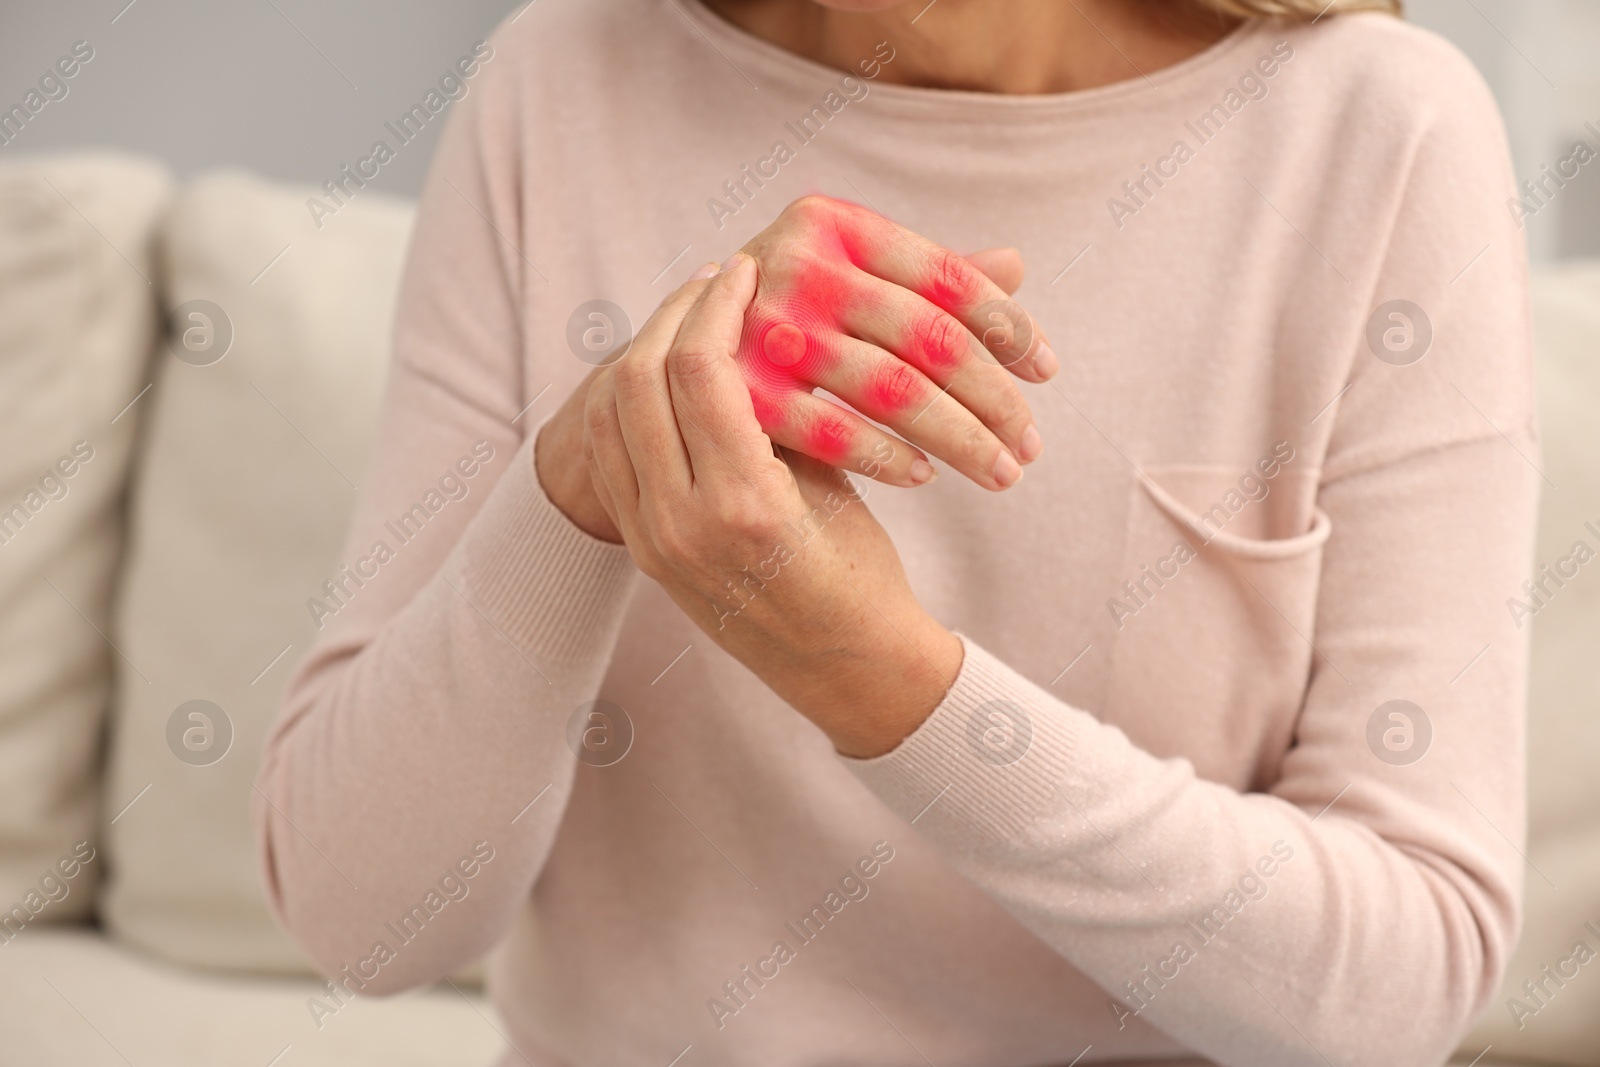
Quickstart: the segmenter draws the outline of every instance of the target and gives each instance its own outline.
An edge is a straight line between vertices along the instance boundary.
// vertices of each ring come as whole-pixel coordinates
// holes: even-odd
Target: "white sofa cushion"
[[[494,1015],[478,994],[442,986],[386,999],[362,998],[333,1003],[318,980],[223,977],[158,964],[84,930],[29,930],[0,951],[0,1002],[6,1023],[0,1045],[0,1064],[70,1064],[74,1067],[127,1067],[128,1063],[190,1067],[235,1064],[256,1067],[488,1067],[504,1046]],[[330,1006],[331,1012],[311,1008],[313,1001]]]
[[[73,853],[96,857],[102,731],[115,653],[107,641],[111,598],[121,546],[123,484],[142,405],[126,409],[143,386],[157,311],[151,239],[170,190],[164,170],[149,162],[114,156],[41,157],[0,166],[0,942],[38,922],[76,920],[89,915],[101,862],[73,863]]]
[[[306,973],[309,967],[266,910],[248,813],[261,741],[278,710],[289,672],[316,632],[306,604],[333,571],[372,443],[388,358],[391,317],[412,215],[411,206],[368,192],[317,230],[305,205],[312,190],[270,185],[242,175],[224,174],[199,179],[175,200],[164,234],[165,301],[184,312],[173,326],[172,351],[158,354],[142,450],[133,474],[128,554],[123,570],[114,634],[123,652],[104,809],[108,819],[128,807],[107,830],[109,876],[101,916],[112,935],[172,960],[226,969]],[[210,722],[190,718],[189,701],[211,702]],[[210,302],[209,321],[188,315],[199,300]]]

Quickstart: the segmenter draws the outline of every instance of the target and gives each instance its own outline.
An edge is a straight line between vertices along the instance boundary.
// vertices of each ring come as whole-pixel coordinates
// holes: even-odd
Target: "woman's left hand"
[[[775,449],[756,419],[748,389],[734,361],[745,311],[756,291],[757,264],[741,252],[721,274],[708,278],[709,266],[667,299],[641,331],[627,355],[597,378],[588,393],[583,446],[598,497],[621,533],[638,568],[657,581],[708,635],[826,733],[841,753],[864,758],[890,751],[936,707],[961,667],[961,642],[927,614],[911,591],[894,546],[847,475],[808,458]]]

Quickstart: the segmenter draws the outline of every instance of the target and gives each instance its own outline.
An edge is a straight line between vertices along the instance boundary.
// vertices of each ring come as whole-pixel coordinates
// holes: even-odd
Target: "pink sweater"
[[[1505,607],[1526,578],[1538,484],[1524,255],[1502,129],[1489,94],[1466,60],[1436,37],[1385,16],[1328,17],[1309,27],[1251,24],[1178,67],[1092,91],[1028,98],[904,88],[819,67],[726,25],[693,0],[591,0],[530,6],[501,30],[455,111],[424,196],[403,290],[383,427],[315,649],[299,669],[264,759],[257,810],[264,873],[281,922],[345,990],[385,993],[441,978],[495,946],[490,983],[516,1063],[655,1067],[705,1065],[1427,1064],[1440,1062],[1494,990],[1520,921],[1525,639]],[[1037,314],[1065,362],[1053,386],[1024,386],[1048,449],[1016,489],[993,495],[949,474],[922,490],[872,487],[868,503],[894,538],[923,604],[967,642],[962,672],[929,720],[889,756],[854,763],[695,628],[617,547],[588,538],[551,506],[532,472],[532,433],[590,368],[568,346],[573,309],[598,298],[623,306],[636,326],[696,263],[725,257],[808,191],[857,200],[958,251],[1012,243],[1032,268],[1018,299]]]

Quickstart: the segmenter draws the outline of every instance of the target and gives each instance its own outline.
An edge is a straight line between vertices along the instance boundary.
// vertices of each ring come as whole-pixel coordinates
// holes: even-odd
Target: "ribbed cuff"
[[[965,657],[957,679],[930,717],[892,752],[867,761],[841,757],[849,769],[886,804],[928,836],[966,851],[981,851],[1010,842],[1022,833],[1049,802],[1058,784],[1063,784],[1074,754],[1075,740],[1069,709],[962,635]]]
[[[511,469],[501,478],[463,543],[459,562],[465,595],[523,650],[557,662],[585,661],[601,651],[609,655],[628,603],[635,572],[627,547],[599,540],[580,529],[549,500],[535,473],[533,453],[536,434],[531,434],[511,459]]]

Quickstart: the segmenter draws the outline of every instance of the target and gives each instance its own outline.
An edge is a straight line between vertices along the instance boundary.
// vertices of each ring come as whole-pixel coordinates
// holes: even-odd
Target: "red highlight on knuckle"
[[[746,312],[740,345],[736,358],[750,387],[780,392],[796,389],[810,391],[833,361],[842,309],[850,303],[848,277],[837,268],[805,266],[797,268],[784,289],[758,297]]]
[[[880,365],[874,372],[867,386],[864,399],[868,414],[874,418],[881,419],[897,415],[911,408],[921,400],[924,393],[923,378],[908,364],[895,360],[889,360]]]
[[[806,355],[809,342],[804,332],[793,323],[781,322],[769,327],[760,344],[762,352],[768,362],[775,367],[786,368],[793,367],[801,362]]]
[[[842,415],[826,415],[818,418],[804,431],[805,451],[817,459],[836,466],[848,458],[855,433],[847,418]]]
[[[908,354],[926,374],[938,381],[957,367],[968,354],[967,331],[958,321],[944,314],[933,314],[913,326],[909,340],[911,350]]]
[[[942,251],[937,254],[931,268],[926,291],[922,294],[933,303],[947,311],[960,312],[975,301],[979,288],[976,268],[960,257],[950,252]]]

